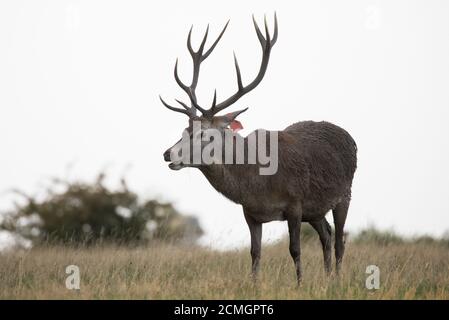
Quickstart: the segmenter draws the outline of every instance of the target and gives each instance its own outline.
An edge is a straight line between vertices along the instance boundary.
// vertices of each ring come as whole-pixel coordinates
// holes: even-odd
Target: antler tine
[[[174,76],[177,83],[181,88],[185,91],[189,90],[188,86],[183,83],[180,79],[178,75],[178,69],[177,71],[178,63],[178,59],[176,59],[174,70]]]
[[[274,27],[273,38],[270,37],[267,21],[265,16],[264,20],[265,34],[265,38],[263,35],[253,15],[253,21],[256,33],[262,48],[262,59],[259,71],[255,79],[245,87],[242,83],[241,74],[238,62],[234,52],[234,62],[236,71],[238,88],[237,92],[219,104],[215,104],[215,107],[207,110],[207,116],[211,117],[234,103],[244,95],[252,90],[260,83],[264,76],[267,68],[270,56],[271,50],[277,39],[278,35],[278,26],[276,12],[274,15]]]
[[[202,61],[206,59],[211,53],[214,49],[222,37],[227,28],[230,21],[231,20],[228,20],[225,25],[221,32],[215,41],[210,48],[206,52],[202,57]]]
[[[214,95],[211,108],[209,109],[211,110],[215,109],[216,104],[217,92],[215,88],[214,93]]]
[[[253,23],[258,37],[260,44],[261,42],[262,47],[265,47],[265,42],[266,42],[264,37],[262,33],[259,28],[254,16],[253,14],[252,19],[253,17]]]
[[[271,41],[268,27],[267,22],[266,15],[264,15],[264,20],[265,34],[266,34],[265,38],[266,42],[268,45],[269,46]]]
[[[190,109],[186,104],[181,101],[177,99],[175,99],[176,102],[180,104],[183,108],[189,111]]]
[[[237,77],[238,87],[239,90],[243,89],[242,78],[241,79],[241,74],[237,58],[235,52],[234,53],[234,61],[236,72]]]
[[[205,34],[201,43],[199,49],[197,53],[202,56],[202,55],[204,48],[205,44],[207,40],[209,29],[209,24],[208,24],[206,29]]]
[[[193,25],[192,25],[189,31],[187,39],[187,46],[189,51],[192,56],[195,54],[195,53],[192,47],[191,42],[191,34],[193,29]]]
[[[186,110],[174,107],[173,107],[164,101],[160,95],[159,96],[160,100],[165,107],[173,111],[185,114],[190,117],[193,115],[191,111],[193,109],[187,107],[187,109]],[[181,103],[183,106],[184,108],[184,104]]]
[[[274,16],[274,29],[273,36],[271,40],[271,46],[272,46],[276,43],[278,36],[278,26],[277,15],[275,11]]]

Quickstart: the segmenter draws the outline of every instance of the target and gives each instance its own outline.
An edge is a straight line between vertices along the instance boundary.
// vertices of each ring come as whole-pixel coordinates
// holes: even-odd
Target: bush
[[[71,182],[55,179],[42,201],[18,191],[26,198],[26,203],[22,205],[16,205],[16,209],[7,213],[0,225],[0,230],[6,230],[19,235],[36,243],[49,242],[66,243],[79,243],[88,244],[100,241],[106,241],[118,243],[138,243],[147,242],[154,239],[168,241],[194,241],[201,235],[202,231],[196,218],[181,215],[170,203],[161,203],[155,200],[141,202],[136,194],[128,189],[126,181],[122,178],[120,190],[113,191],[103,185],[105,174],[100,174],[94,183]]]
[[[412,237],[406,237],[399,235],[393,231],[384,231],[376,229],[373,225],[372,227],[359,231],[351,241],[358,244],[372,244],[382,246],[386,246],[394,244],[408,244],[434,246],[438,246],[449,247],[449,236],[443,236],[442,238],[438,238],[427,235],[424,235]]]
[[[374,244],[384,246],[394,244],[400,244],[406,242],[402,237],[398,235],[393,231],[383,231],[379,230],[374,227],[370,227],[361,231],[356,235],[352,241],[356,243]]]

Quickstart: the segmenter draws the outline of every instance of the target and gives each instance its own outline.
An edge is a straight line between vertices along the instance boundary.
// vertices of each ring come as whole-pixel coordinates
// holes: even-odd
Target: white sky
[[[159,92],[168,100],[185,97],[174,81],[172,72],[176,57],[180,58],[180,74],[186,82],[190,82],[191,62],[185,44],[190,25],[195,24],[193,38],[197,46],[208,22],[211,28],[210,39],[214,39],[228,18],[232,22],[215,52],[204,62],[198,90],[200,102],[208,106],[217,87],[219,100],[233,93],[236,87],[232,51],[236,50],[245,82],[253,78],[259,68],[260,48],[251,21],[252,12],[262,24],[262,13],[267,13],[272,28],[272,13],[277,10],[279,22],[279,39],[273,50],[267,74],[260,86],[230,109],[251,108],[239,118],[245,127],[244,135],[257,128],[280,129],[299,120],[326,120],[342,126],[352,134],[359,147],[359,160],[353,188],[353,200],[347,222],[347,229],[354,230],[373,224],[405,234],[429,233],[438,236],[449,229],[449,36],[449,1],[358,1],[137,1],[7,1],[0,1],[0,208],[11,206],[10,188],[17,187],[33,192],[45,185],[48,177],[66,175],[68,166],[74,165],[67,175],[72,178],[92,179],[99,170],[107,168],[113,185],[126,170],[130,186],[142,195],[174,201],[182,212],[197,214],[207,233],[202,242],[217,247],[232,247],[249,243],[249,234],[240,208],[215,192],[202,175],[194,169],[171,172],[162,158],[163,151],[179,139],[187,118],[164,109],[158,100]],[[278,238],[287,228],[282,222],[264,225],[264,240]]]

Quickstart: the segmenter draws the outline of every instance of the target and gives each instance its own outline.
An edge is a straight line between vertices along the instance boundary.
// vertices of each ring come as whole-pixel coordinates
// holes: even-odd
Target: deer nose
[[[164,161],[168,161],[167,162],[171,161],[170,152],[170,150],[166,150],[168,151],[165,151],[163,155],[164,159]]]

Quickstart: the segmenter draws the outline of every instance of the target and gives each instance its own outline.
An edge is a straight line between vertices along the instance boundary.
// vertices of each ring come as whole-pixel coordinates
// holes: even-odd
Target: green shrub
[[[147,242],[154,239],[168,241],[188,240],[193,241],[201,235],[202,231],[196,218],[181,215],[170,203],[161,203],[155,200],[141,202],[136,194],[128,189],[126,183],[123,179],[120,190],[110,190],[102,183],[106,175],[100,174],[94,183],[74,182],[63,181],[55,179],[42,201],[20,192],[26,198],[26,203],[22,205],[16,205],[16,209],[7,213],[0,225],[0,230],[7,230],[20,235],[35,242],[80,243],[88,244],[100,241],[106,241],[118,243],[134,243]]]

